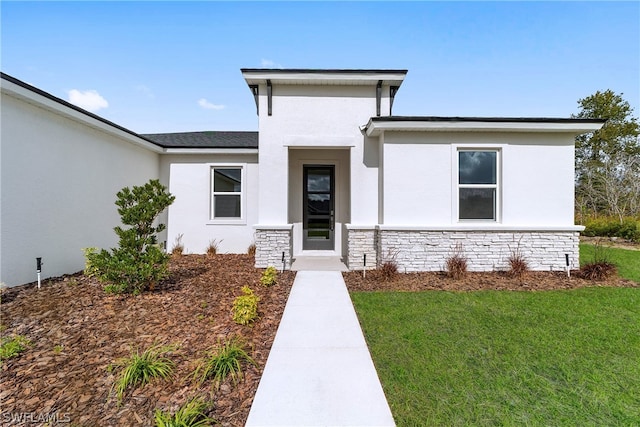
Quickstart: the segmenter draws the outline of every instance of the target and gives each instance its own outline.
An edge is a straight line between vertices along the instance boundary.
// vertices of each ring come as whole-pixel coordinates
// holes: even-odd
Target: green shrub
[[[260,300],[258,296],[254,294],[252,290],[247,285],[241,288],[244,295],[235,298],[233,305],[233,320],[237,323],[243,325],[247,325],[253,322],[258,317],[257,310],[258,301]]]
[[[170,413],[159,410],[155,410],[154,417],[156,427],[199,427],[208,426],[215,422],[212,418],[208,417],[205,413],[209,408],[210,406],[201,400],[196,398],[191,400],[182,406],[172,416]]]
[[[235,337],[223,343],[219,342],[217,347],[211,350],[201,364],[197,367],[192,376],[201,384],[208,379],[212,379],[217,389],[229,376],[235,386],[242,378],[242,362],[248,363],[256,366],[256,362],[249,355],[245,348],[245,344],[239,337]]]
[[[175,350],[175,346],[162,346],[154,345],[140,354],[138,350],[132,351],[130,356],[117,360],[114,364],[109,365],[108,370],[110,371],[117,367],[122,368],[111,390],[115,390],[118,401],[120,403],[127,388],[139,385],[145,385],[155,378],[160,378],[167,379],[173,372],[174,362],[164,355]]]
[[[157,234],[166,228],[164,224],[153,225],[156,219],[175,199],[158,180],[152,180],[142,186],[134,186],[132,190],[127,187],[118,192],[116,204],[123,224],[131,226],[127,230],[118,226],[113,229],[119,237],[119,247],[108,251],[104,249],[88,248],[84,250],[86,260],[85,271],[88,275],[97,277],[101,281],[108,284],[107,292],[138,294],[145,289],[153,288],[155,284],[168,275],[168,255],[161,250],[157,243]]]
[[[31,345],[31,342],[25,337],[21,335],[16,335],[12,337],[4,337],[0,342],[0,361],[15,357],[21,353],[26,350],[27,347]]]
[[[617,218],[611,217],[599,217],[597,218],[589,218],[584,221],[585,229],[582,235],[593,237],[620,237],[631,241],[640,242],[640,220],[632,218],[626,218],[621,221]]]
[[[276,284],[277,282],[277,277],[278,273],[275,267],[271,266],[268,266],[262,274],[260,281],[262,285],[271,286]]]

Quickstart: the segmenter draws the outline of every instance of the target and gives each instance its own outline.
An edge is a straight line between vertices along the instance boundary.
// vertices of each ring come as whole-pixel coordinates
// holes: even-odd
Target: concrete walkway
[[[341,273],[334,271],[302,271],[297,274],[246,424],[247,427],[277,426],[395,426],[394,421],[374,367]]]

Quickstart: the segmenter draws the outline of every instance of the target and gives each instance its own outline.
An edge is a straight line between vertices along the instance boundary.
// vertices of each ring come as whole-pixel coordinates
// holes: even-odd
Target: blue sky
[[[577,100],[600,90],[612,89],[623,96],[640,116],[640,2],[218,2],[1,2],[1,70],[65,100],[72,100],[117,123],[139,133],[215,130],[257,130],[254,100],[241,75],[240,68],[386,68],[410,70],[394,102],[394,115],[567,117],[577,111]]]

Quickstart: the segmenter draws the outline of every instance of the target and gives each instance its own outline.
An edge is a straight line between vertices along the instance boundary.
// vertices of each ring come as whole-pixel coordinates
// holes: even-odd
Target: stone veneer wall
[[[508,268],[508,258],[514,251],[519,250],[526,260],[531,270],[544,271],[561,271],[565,269],[565,254],[569,254],[569,262],[572,269],[579,268],[579,233],[571,231],[450,231],[388,230],[378,230],[378,253],[381,261],[385,261],[384,257],[396,259],[400,271],[412,272],[419,271],[444,271],[446,259],[451,256],[457,245],[461,246],[464,255],[468,260],[469,271],[483,271],[504,270]]]
[[[364,254],[367,255],[366,265],[367,269],[375,269],[378,263],[378,249],[377,251],[378,244],[377,240],[378,232],[374,227],[362,228],[356,228],[348,227],[347,231],[348,247],[347,266],[350,270],[362,270],[364,266]]]
[[[255,243],[256,247],[255,260],[255,268],[265,268],[269,266],[274,266],[280,270],[282,267],[282,253],[285,252],[285,268],[290,268],[292,260],[292,250],[291,229],[281,228],[276,229],[270,228],[257,228],[255,234]]]

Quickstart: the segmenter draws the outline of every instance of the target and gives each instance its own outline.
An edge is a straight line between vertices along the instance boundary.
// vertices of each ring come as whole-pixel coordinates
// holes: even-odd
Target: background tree
[[[615,216],[622,222],[625,217],[636,217],[640,214],[638,206],[638,187],[637,183],[640,179],[640,147],[638,118],[632,116],[633,110],[627,101],[610,89],[603,92],[598,91],[594,94],[579,100],[580,111],[572,118],[599,118],[608,120],[600,130],[576,137],[576,205],[580,222],[584,217]]]

